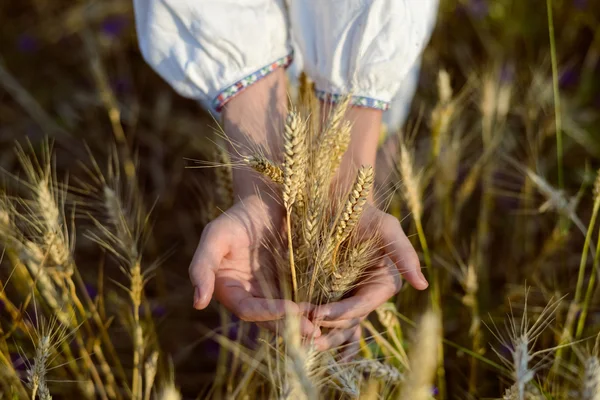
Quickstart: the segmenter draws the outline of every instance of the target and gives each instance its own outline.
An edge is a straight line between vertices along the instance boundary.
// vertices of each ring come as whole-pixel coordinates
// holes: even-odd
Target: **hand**
[[[260,322],[265,327],[275,330],[286,314],[302,314],[300,307],[292,301],[280,299],[281,294],[272,256],[273,251],[265,246],[282,245],[280,240],[284,214],[282,207],[265,193],[263,198],[257,194],[245,197],[209,224],[204,230],[189,269],[190,278],[194,287],[194,307],[199,310],[207,307],[213,295],[225,307],[244,321]],[[320,331],[303,315],[300,322],[302,336],[320,336]]]
[[[398,220],[369,204],[359,222],[359,231],[368,238],[378,234],[383,243],[382,253],[378,260],[369,270],[367,275],[350,297],[337,302],[327,304],[316,307],[312,310],[312,321],[322,327],[350,330],[366,318],[369,314],[399,291],[401,287],[401,277],[405,278],[416,290],[423,290],[428,287],[428,283],[420,270],[420,265],[418,257],[413,247],[404,232]],[[314,342],[318,343],[325,342],[322,346],[329,346],[327,337],[321,337]]]

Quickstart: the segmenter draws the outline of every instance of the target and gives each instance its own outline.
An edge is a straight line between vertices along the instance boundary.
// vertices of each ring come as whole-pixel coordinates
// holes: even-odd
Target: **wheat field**
[[[339,167],[350,139],[350,125],[341,122],[348,103],[343,100],[326,115],[321,115],[309,81],[303,78],[297,91],[291,88],[289,112],[281,133],[284,147],[280,155],[256,147],[249,156],[226,152],[228,141],[217,121],[202,112],[197,104],[179,97],[144,64],[137,47],[130,3],[119,1],[76,3],[59,0],[35,0],[0,4],[0,207],[0,399],[508,399],[563,399],[600,400],[600,221],[600,78],[600,4],[596,1],[441,0],[438,26],[425,52],[418,90],[404,128],[389,133],[377,165],[364,165],[344,184],[338,184]],[[240,168],[256,171],[270,184],[286,211],[284,226],[264,248],[271,256],[280,297],[322,305],[345,298],[381,261],[382,238],[365,234],[360,224],[372,201],[398,219],[416,249],[431,287],[421,293],[407,286],[362,322],[360,345],[320,351],[311,335],[301,335],[301,319],[290,315],[273,332],[235,318],[216,302],[203,312],[194,310],[187,269],[203,228],[233,203],[231,171]]]

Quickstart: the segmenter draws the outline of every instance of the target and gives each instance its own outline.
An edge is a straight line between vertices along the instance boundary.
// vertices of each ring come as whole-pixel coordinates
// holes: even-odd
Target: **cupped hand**
[[[320,326],[339,330],[349,335],[351,330],[369,315],[374,310],[398,292],[401,287],[401,277],[418,290],[424,290],[429,286],[420,269],[420,263],[417,254],[396,218],[378,209],[372,205],[367,205],[359,223],[359,233],[367,237],[378,236],[382,242],[381,256],[375,261],[351,295],[341,301],[325,304],[311,309],[311,320]],[[330,347],[330,335],[326,335],[315,340],[315,344],[321,347]]]
[[[256,322],[272,330],[277,330],[286,314],[301,315],[303,310],[293,301],[282,299],[273,257],[272,246],[281,246],[281,228],[283,224],[284,212],[281,206],[267,196],[251,195],[240,200],[233,206],[207,225],[204,230],[189,269],[190,278],[194,288],[194,308],[204,309],[213,297],[234,314],[244,321]],[[305,316],[301,316],[300,327],[302,336],[320,336],[320,331]]]

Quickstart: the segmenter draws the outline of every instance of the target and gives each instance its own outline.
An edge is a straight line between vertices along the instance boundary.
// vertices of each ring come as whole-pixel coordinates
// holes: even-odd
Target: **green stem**
[[[577,327],[575,339],[579,339],[582,335],[590,303],[594,288],[600,262],[600,252],[597,250],[600,246],[600,232],[599,232],[595,255],[593,263],[592,270],[588,284]],[[600,201],[596,201],[595,208],[596,213],[598,208],[596,205],[600,204]],[[600,196],[599,196],[597,200],[600,200]]]
[[[560,345],[565,344],[569,339],[575,323],[577,312],[580,306],[581,293],[585,276],[585,269],[590,245],[595,224],[600,206],[600,196],[595,201],[591,218],[588,227],[581,256],[575,295],[573,300],[570,306],[566,322],[560,340]],[[552,371],[557,373],[564,352],[567,347],[559,347],[556,352],[555,359]],[[580,330],[581,319],[577,329]],[[595,258],[599,257],[597,252]]]
[[[581,298],[581,292],[582,292],[585,275],[585,271],[587,262],[587,258],[590,246],[592,240],[592,236],[595,224],[600,206],[600,197],[594,202],[592,215],[589,223],[580,260],[577,284],[576,287],[575,296],[572,302],[579,303]],[[598,254],[596,253],[596,258]]]
[[[553,83],[555,118],[555,128],[557,151],[558,179],[558,185],[560,190],[564,189],[563,166],[563,154],[562,131],[561,109],[560,100],[557,66],[556,46],[554,29],[552,5],[552,0],[546,0],[547,8],[551,57]]]

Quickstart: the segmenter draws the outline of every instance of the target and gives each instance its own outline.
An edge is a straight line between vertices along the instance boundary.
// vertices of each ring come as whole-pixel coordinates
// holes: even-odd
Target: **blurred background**
[[[556,233],[556,218],[574,211],[586,227],[592,208],[591,188],[600,157],[600,0],[553,0],[557,68],[555,75],[560,101],[560,132],[556,128],[555,99],[546,3],[541,0],[441,0],[437,27],[423,57],[422,73],[407,125],[415,134],[417,162],[428,167],[432,132],[440,102],[438,79],[441,70],[447,71],[453,94],[451,131],[460,137],[460,156],[456,163],[456,187],[468,191],[469,201],[448,232],[465,260],[474,244],[489,267],[480,288],[481,315],[493,314],[501,317],[507,312],[507,298],[522,300],[524,281],[533,285],[531,302],[543,305],[552,295],[559,297],[573,293],[584,235],[575,227],[566,233]],[[131,2],[124,0],[80,2],[57,0],[25,0],[0,2],[0,163],[7,192],[18,193],[9,174],[22,175],[15,149],[15,141],[38,150],[49,137],[54,143],[56,177],[77,186],[93,157],[103,168],[113,154],[134,160],[137,180],[145,206],[152,209],[152,233],[145,250],[149,260],[162,260],[147,285],[142,317],[152,321],[154,332],[147,340],[161,350],[160,380],[173,376],[185,398],[202,398],[213,381],[220,347],[207,337],[207,329],[220,321],[217,306],[201,314],[191,309],[192,292],[187,277],[187,267],[204,224],[211,218],[213,170],[187,168],[192,160],[213,160],[216,121],[196,104],[177,95],[143,61],[138,49]],[[101,289],[107,308],[118,316],[124,294],[112,281],[126,281],[114,265],[100,268],[105,256],[86,236],[85,214],[95,211],[90,205],[78,207],[75,259],[93,299]],[[493,370],[482,367],[477,395],[469,390],[469,379],[462,370],[470,363],[464,353],[452,348],[445,354],[449,398],[477,398],[497,395],[504,386]],[[445,337],[471,348],[460,302],[461,285],[450,278],[447,285],[448,309],[444,318]],[[521,194],[525,191],[524,166],[546,180],[572,207],[566,211],[538,187],[524,204]],[[430,188],[424,190],[426,229],[432,241],[444,242],[435,213],[437,196]],[[115,338],[115,348],[126,353],[132,346],[124,324],[114,323],[110,329]],[[597,332],[600,321],[597,290],[589,313],[589,333]],[[74,398],[78,385],[67,383],[52,386],[57,397]],[[494,167],[479,175],[471,187],[460,186],[487,160],[494,160]],[[487,330],[477,351],[495,358],[486,343],[494,340]],[[9,314],[0,305],[0,315],[5,332],[11,326]],[[228,335],[233,338],[241,334],[235,320]],[[490,102],[495,103],[495,117],[486,119]],[[557,135],[562,139],[560,167],[557,156]],[[485,234],[478,228],[483,214],[487,218]],[[399,311],[411,313],[404,302],[398,300]],[[17,341],[27,339],[24,333],[14,332]],[[25,369],[16,354],[15,368]],[[448,253],[440,248],[437,254],[442,260]],[[480,211],[486,201],[491,205],[484,214]],[[10,269],[5,259],[3,278]],[[122,358],[127,370],[129,355]],[[564,321],[564,311],[557,318]]]

